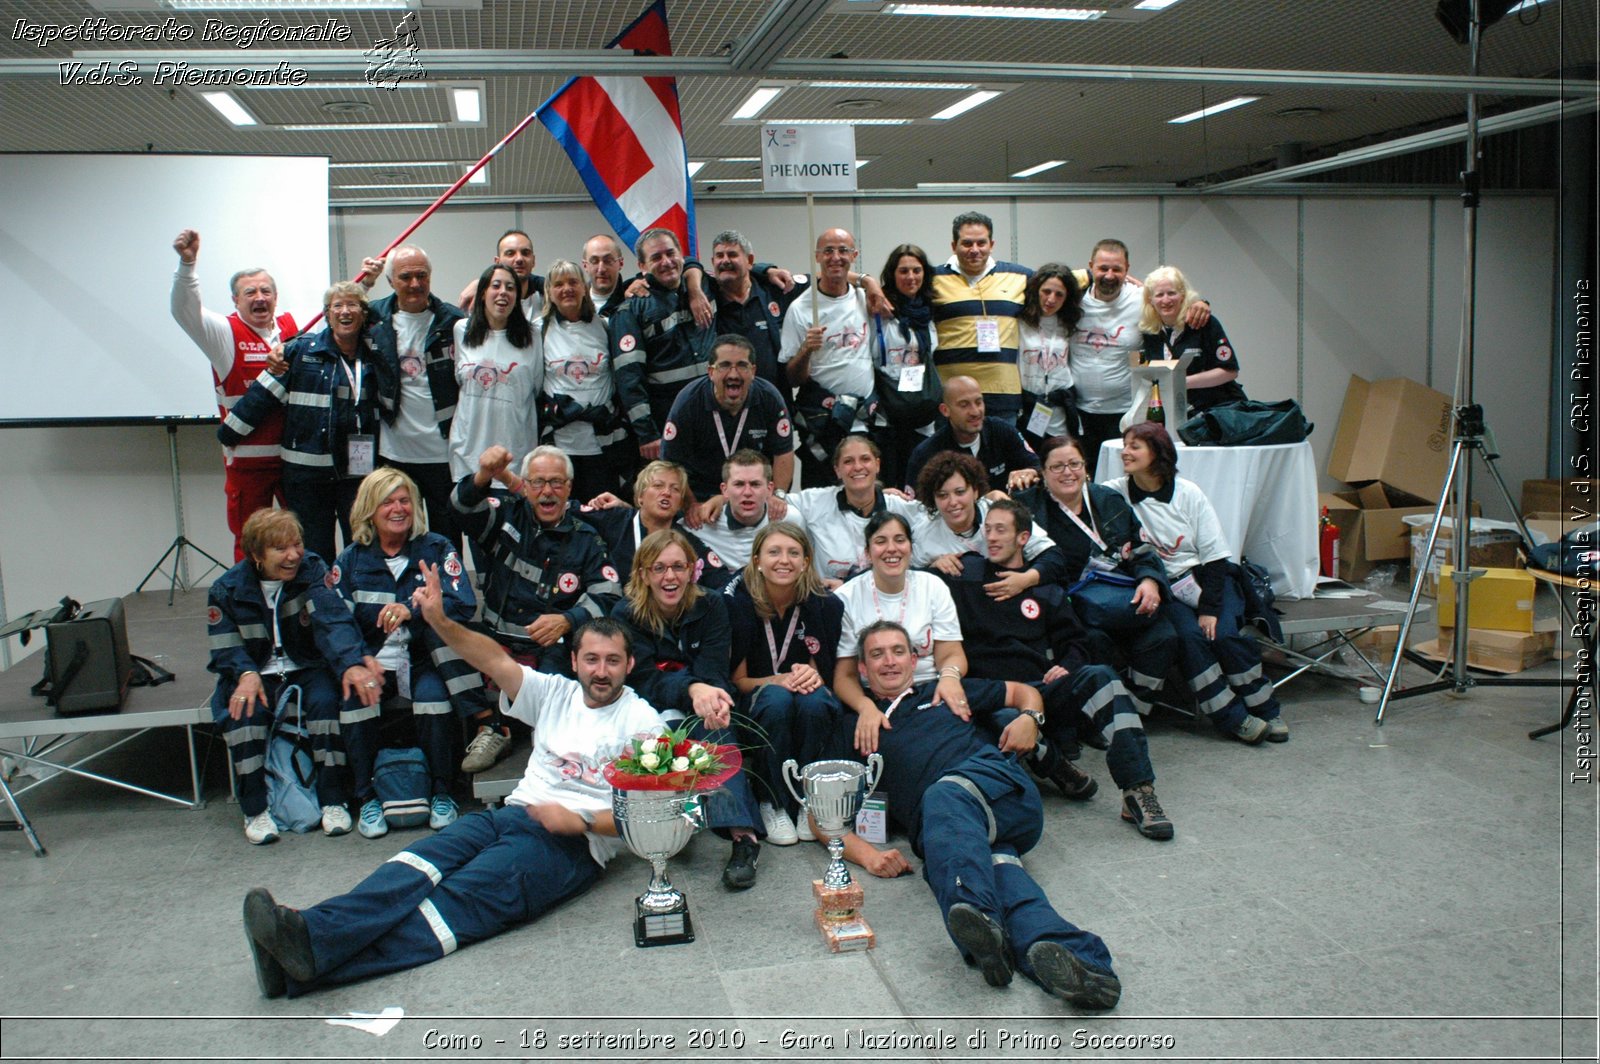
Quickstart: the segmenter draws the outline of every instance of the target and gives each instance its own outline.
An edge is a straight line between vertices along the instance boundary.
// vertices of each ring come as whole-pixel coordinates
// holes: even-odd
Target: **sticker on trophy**
[[[1036,403],[1030,415],[1025,429],[1029,434],[1040,437],[1045,437],[1048,433],[1050,423],[1055,415],[1054,407],[1044,403]]]
[[[366,476],[375,469],[375,437],[368,434],[355,434],[348,438],[347,464],[346,473],[351,476]]]
[[[997,319],[989,318],[980,318],[976,323],[976,335],[977,349],[979,353],[1000,353],[1000,338],[999,323]]]
[[[927,366],[920,364],[914,365],[902,365],[899,370],[898,391],[903,392],[919,392],[922,388]]]

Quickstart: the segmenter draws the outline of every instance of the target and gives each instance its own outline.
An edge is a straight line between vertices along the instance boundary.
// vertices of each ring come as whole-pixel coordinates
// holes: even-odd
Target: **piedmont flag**
[[[695,254],[693,206],[675,78],[586,76],[573,78],[539,107],[538,117],[566,151],[598,208],[630,251],[643,231],[660,226],[676,232],[686,256]],[[657,0],[605,47],[670,57],[671,53],[664,0]]]

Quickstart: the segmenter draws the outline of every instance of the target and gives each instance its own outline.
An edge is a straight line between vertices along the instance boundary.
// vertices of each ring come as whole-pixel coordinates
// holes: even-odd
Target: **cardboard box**
[[[1526,479],[1522,486],[1520,510],[1526,515],[1535,512],[1551,513],[1564,518],[1591,516],[1597,514],[1597,505],[1600,501],[1600,480],[1578,478]]]
[[[1504,674],[1518,673],[1548,660],[1553,656],[1555,630],[1548,630],[1526,633],[1474,629],[1468,632],[1468,666]],[[1444,631],[1439,638],[1418,645],[1412,648],[1424,657],[1437,661],[1447,661],[1452,651],[1450,632]]]
[[[1524,520],[1533,538],[1535,545],[1556,542],[1571,531],[1593,523],[1594,519],[1582,519],[1565,517],[1558,512],[1543,512],[1536,511],[1525,513]]]
[[[1451,439],[1451,397],[1414,381],[1398,378],[1372,382],[1352,375],[1330,453],[1327,472],[1339,480],[1356,485],[1377,481],[1429,503],[1436,502],[1447,470]]]
[[[1475,515],[1470,521],[1468,559],[1470,567],[1516,569],[1524,565],[1519,551],[1520,535],[1513,523],[1487,520]],[[1446,516],[1441,524],[1432,557],[1428,562],[1423,580],[1423,594],[1436,595],[1442,566],[1453,560],[1453,521]],[[1413,574],[1421,570],[1431,518],[1421,520],[1413,516],[1405,520],[1411,535],[1411,562]]]
[[[1393,561],[1403,568],[1411,559],[1411,529],[1402,520],[1408,515],[1433,514],[1434,505],[1373,483],[1361,489],[1319,495],[1320,504],[1328,507],[1330,518],[1340,531],[1340,558],[1339,577],[1347,582],[1360,583],[1379,565]],[[1474,512],[1480,512],[1475,501]]]
[[[1370,657],[1387,657],[1392,656],[1398,637],[1399,625],[1386,625],[1369,629],[1350,640],[1354,647]]]
[[[1536,582],[1526,571],[1506,568],[1488,568],[1482,576],[1472,582],[1469,597],[1468,627],[1474,629],[1490,629],[1505,632],[1530,633],[1534,631],[1534,601]],[[1446,564],[1440,571],[1438,585],[1438,623],[1441,630],[1453,628],[1455,608],[1455,583],[1450,578],[1453,568]]]

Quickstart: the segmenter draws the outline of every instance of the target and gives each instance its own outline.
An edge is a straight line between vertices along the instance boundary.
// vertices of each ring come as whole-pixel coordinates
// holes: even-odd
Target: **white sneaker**
[[[766,842],[779,846],[795,845],[799,840],[794,821],[782,810],[768,803],[761,803],[759,808],[766,834]]]
[[[244,833],[249,842],[256,845],[264,845],[279,841],[279,829],[272,817],[269,810],[264,810],[254,817],[245,821]]]
[[[352,829],[353,824],[352,819],[347,808],[341,805],[326,805],[321,808],[322,815],[321,824],[325,835],[330,837],[343,835],[349,833]]]
[[[804,841],[816,841],[817,837],[812,828],[811,819],[803,806],[799,811],[795,821],[797,839]]]

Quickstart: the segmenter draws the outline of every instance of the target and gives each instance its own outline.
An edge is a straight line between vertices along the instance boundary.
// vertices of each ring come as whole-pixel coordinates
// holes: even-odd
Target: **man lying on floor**
[[[950,705],[934,703],[935,683],[914,683],[915,658],[907,631],[894,621],[879,620],[861,630],[858,653],[867,691],[882,715],[856,721],[856,750],[877,750],[885,759],[881,783],[891,813],[905,828],[944,916],[948,933],[967,962],[979,968],[989,986],[1007,986],[1017,970],[1048,992],[1079,1008],[1102,1011],[1118,1004],[1121,988],[1103,939],[1064,920],[1025,869],[1020,858],[1040,841],[1043,832],[1042,803],[1034,784],[1013,755],[1028,753],[1036,744],[1043,715],[1040,692],[1022,683],[967,679],[962,682],[966,700]],[[878,876],[893,877],[910,871],[910,863],[896,850],[878,850],[852,832],[844,837],[844,858]],[[998,749],[976,724],[1008,706],[1022,711],[1000,734]]]
[[[437,568],[424,565],[425,586],[415,593],[415,606],[450,648],[500,686],[506,712],[534,727],[534,748],[524,777],[502,808],[474,813],[393,856],[350,892],[300,911],[277,903],[264,887],[250,890],[242,909],[260,988],[266,997],[296,996],[321,986],[344,983],[421,965],[535,918],[595,884],[605,863],[623,850],[611,812],[611,788],[600,772],[636,733],[662,727],[657,711],[623,683],[633,664],[627,633],[613,620],[595,619],[582,624],[573,637],[572,664],[577,681],[519,666],[498,643],[445,617]]]

